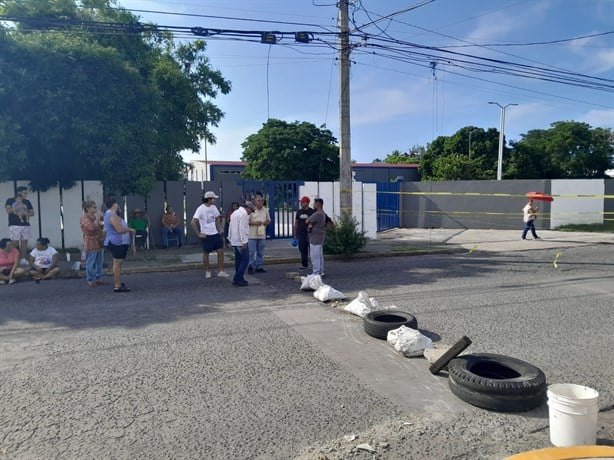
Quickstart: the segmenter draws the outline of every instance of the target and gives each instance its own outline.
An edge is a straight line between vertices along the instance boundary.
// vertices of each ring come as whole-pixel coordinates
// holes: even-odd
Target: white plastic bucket
[[[599,392],[586,386],[571,384],[554,384],[549,386],[547,391],[549,411],[550,439],[553,445],[559,447],[566,447],[584,445],[596,445],[598,403]]]

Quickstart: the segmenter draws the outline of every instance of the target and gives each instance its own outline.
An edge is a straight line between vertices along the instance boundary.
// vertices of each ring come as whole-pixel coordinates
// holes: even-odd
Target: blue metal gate
[[[400,182],[387,182],[385,183],[376,183],[377,199],[377,231],[381,231],[400,226]]]
[[[299,196],[299,187],[305,183],[301,181],[263,181],[243,180],[243,198],[250,201],[257,194],[262,194],[269,211],[271,223],[267,228],[267,238],[289,238],[293,236],[293,230],[295,215],[298,208]]]

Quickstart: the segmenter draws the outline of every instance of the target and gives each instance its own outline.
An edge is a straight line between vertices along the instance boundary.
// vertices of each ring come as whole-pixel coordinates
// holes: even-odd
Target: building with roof
[[[353,180],[360,182],[391,182],[400,181],[407,182],[420,180],[418,168],[419,164],[398,164],[376,163],[353,163],[352,168]],[[191,169],[187,175],[187,179],[193,181],[210,181],[233,177],[240,179],[240,174],[244,170],[246,163],[242,161],[207,161],[195,160],[190,163]]]

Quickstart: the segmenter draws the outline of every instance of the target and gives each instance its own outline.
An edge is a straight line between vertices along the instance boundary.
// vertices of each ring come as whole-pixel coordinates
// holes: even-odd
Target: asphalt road
[[[445,374],[431,377],[426,360],[398,357],[385,343],[364,335],[360,319],[316,300],[283,275],[295,266],[271,266],[247,288],[233,288],[227,279],[204,279],[200,271],[130,275],[125,280],[134,291],[115,295],[108,286],[92,289],[81,279],[0,285],[0,458],[188,458],[235,459],[342,458],[423,459],[500,458],[520,451],[549,446],[547,405],[523,414],[499,414],[467,406],[448,392]],[[363,289],[385,306],[395,305],[416,315],[421,329],[439,342],[450,344],[465,334],[474,342],[468,351],[502,353],[529,361],[545,371],[548,383],[580,383],[600,391],[599,444],[614,444],[614,281],[614,248],[608,244],[566,249],[560,256],[558,270],[552,266],[557,250],[497,254],[476,252],[454,255],[437,255],[327,263],[327,283],[353,297]],[[359,443],[370,443],[377,451],[375,455],[355,449]]]

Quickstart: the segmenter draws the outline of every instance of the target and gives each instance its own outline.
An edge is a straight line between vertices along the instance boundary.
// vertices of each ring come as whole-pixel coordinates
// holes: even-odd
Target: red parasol
[[[553,197],[547,194],[540,192],[528,192],[526,195],[529,199],[541,201],[551,202],[555,199]]]

